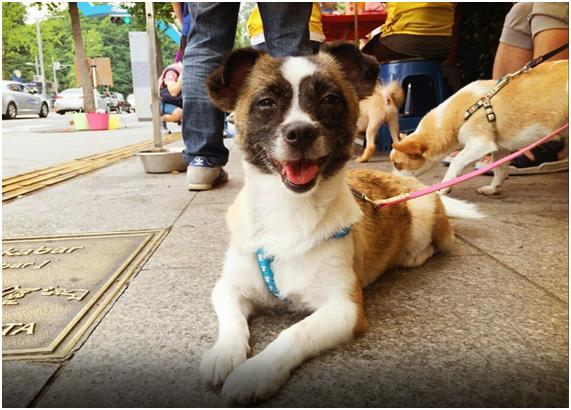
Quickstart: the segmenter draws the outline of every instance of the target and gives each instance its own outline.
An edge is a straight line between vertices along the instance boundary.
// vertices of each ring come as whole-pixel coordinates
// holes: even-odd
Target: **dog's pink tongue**
[[[319,171],[319,166],[315,164],[299,162],[292,163],[288,162],[283,167],[282,173],[285,173],[287,179],[291,182],[297,185],[303,185],[308,183],[313,180]]]

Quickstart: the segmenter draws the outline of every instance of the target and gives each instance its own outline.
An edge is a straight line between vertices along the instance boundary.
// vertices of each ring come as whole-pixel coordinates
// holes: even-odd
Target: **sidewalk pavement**
[[[309,361],[295,371],[279,395],[259,406],[306,407],[375,406],[568,407],[568,172],[551,175],[509,178],[501,195],[485,199],[473,191],[490,177],[480,177],[455,189],[450,195],[478,203],[488,217],[482,221],[453,220],[458,240],[452,253],[435,257],[418,269],[400,269],[383,276],[365,291],[369,330],[363,337]],[[230,141],[229,183],[210,192],[192,193],[185,190],[185,175],[145,175],[137,157],[11,202],[3,207],[3,237],[168,228],[168,235],[72,358],[65,363],[3,362],[3,406],[106,407],[228,406],[217,391],[200,385],[197,369],[202,356],[216,339],[217,322],[209,297],[221,269],[228,237],[224,223],[224,213],[243,183],[239,154]],[[284,310],[260,312],[251,319],[251,354],[257,354],[284,329],[304,317]],[[367,167],[389,170],[386,156],[379,155]],[[436,182],[444,171],[440,168],[422,180],[426,183]]]
[[[20,118],[2,122],[2,177],[5,178],[60,164],[80,158],[101,153],[128,145],[148,141],[152,132],[152,121],[137,121],[136,114],[121,114],[121,128],[113,130],[91,131],[68,131],[71,114],[63,116],[51,112],[46,119],[32,118]],[[168,124],[169,129],[173,132],[180,132],[180,126],[173,124]]]

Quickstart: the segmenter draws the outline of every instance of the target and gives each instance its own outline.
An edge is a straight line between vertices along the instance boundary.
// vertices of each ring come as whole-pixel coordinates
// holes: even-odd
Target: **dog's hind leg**
[[[253,309],[252,304],[243,294],[243,288],[233,279],[242,274],[247,274],[244,270],[256,269],[255,261],[245,260],[235,248],[231,247],[227,251],[224,273],[212,292],[212,301],[219,321],[218,340],[203,358],[199,369],[201,378],[204,383],[211,384],[216,386],[222,384],[231,371],[246,360],[249,352],[249,330],[247,320]]]
[[[430,244],[424,248],[419,252],[416,253],[408,252],[402,263],[402,267],[414,267],[421,266],[427,260],[435,254],[435,250],[434,245]]]
[[[407,204],[412,219],[411,223],[410,240],[407,246],[400,265],[407,267],[415,267],[421,265],[437,251],[446,250],[450,248],[454,240],[453,233],[446,216],[444,208],[441,202],[437,196],[433,194],[411,200]]]
[[[400,141],[400,133],[399,135],[400,130],[398,118],[398,110],[394,110],[396,111],[390,114],[388,121],[388,125],[391,137],[393,143],[396,143]]]
[[[492,181],[489,185],[478,188],[477,191],[479,194],[488,195],[492,195],[500,193],[502,183],[508,178],[509,172],[509,162],[493,169],[493,173],[494,173]],[[508,155],[510,150],[500,149],[492,153],[492,161],[496,161]]]
[[[364,162],[368,162],[374,154],[376,150],[376,140],[379,128],[382,124],[384,119],[384,115],[382,116],[374,115],[376,116],[370,115],[366,130],[366,147],[362,155],[356,161],[360,163]]]

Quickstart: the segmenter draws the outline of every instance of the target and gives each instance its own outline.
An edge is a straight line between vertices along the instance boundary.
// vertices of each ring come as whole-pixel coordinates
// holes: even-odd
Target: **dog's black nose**
[[[298,148],[302,148],[306,147],[310,145],[314,142],[318,135],[318,131],[316,127],[309,123],[305,122],[297,121],[287,125],[284,131],[284,138],[287,143],[294,147]]]

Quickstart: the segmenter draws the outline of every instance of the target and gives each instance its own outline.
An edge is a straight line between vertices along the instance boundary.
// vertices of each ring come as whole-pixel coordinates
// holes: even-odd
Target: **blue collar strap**
[[[257,262],[259,267],[260,272],[269,291],[276,297],[284,301],[287,301],[287,299],[281,295],[277,286],[275,282],[274,275],[271,265],[275,257],[265,255],[263,248],[256,249]],[[340,239],[348,235],[351,231],[351,226],[348,226],[333,234],[329,239]]]

